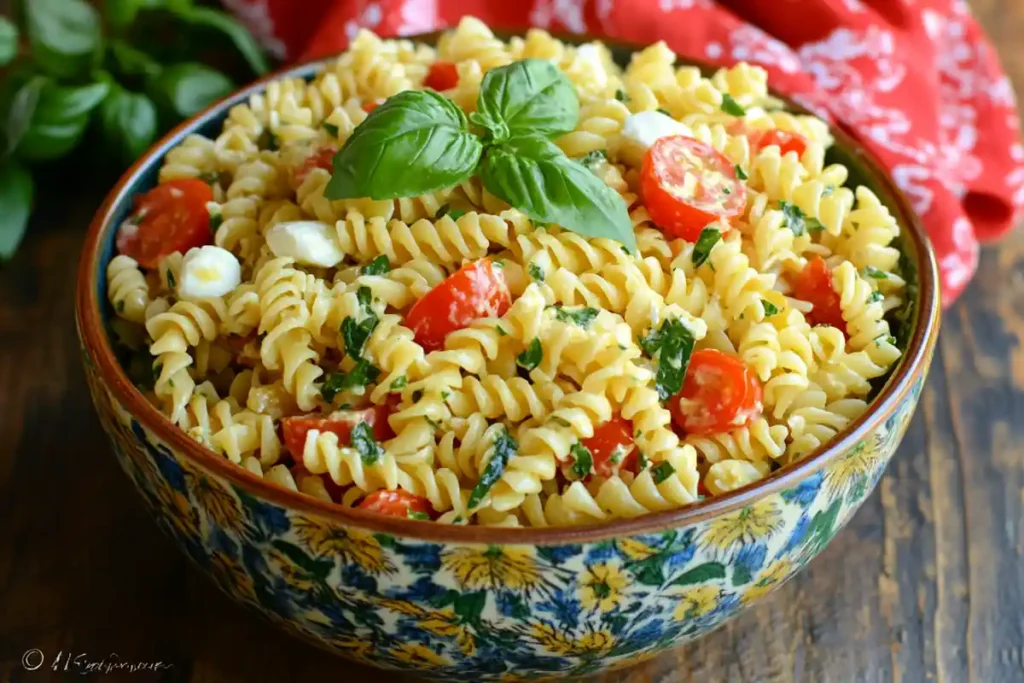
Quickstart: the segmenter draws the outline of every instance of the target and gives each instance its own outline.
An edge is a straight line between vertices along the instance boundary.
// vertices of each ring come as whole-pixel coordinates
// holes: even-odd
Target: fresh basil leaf
[[[17,55],[18,47],[18,39],[19,33],[16,25],[3,16],[0,16],[0,66],[4,66],[14,60]]]
[[[723,95],[723,100],[721,106],[722,111],[733,116],[741,117],[746,115],[746,110],[729,94],[727,93]]]
[[[479,171],[486,189],[524,213],[534,221],[554,223],[586,237],[614,239],[633,252],[636,247],[635,236],[625,203],[619,195],[583,166],[567,158],[555,144],[542,137],[519,137],[488,150]]]
[[[889,275],[885,272],[873,266],[867,266],[862,268],[860,272],[863,277],[878,280],[885,280],[889,278]]]
[[[761,300],[763,310],[766,317],[770,317],[775,315],[779,313],[779,309],[775,304],[771,302],[766,299]]]
[[[593,150],[580,159],[580,163],[585,167],[591,170],[599,163],[607,159],[606,151],[602,149]]]
[[[734,168],[735,168],[735,172],[736,176],[739,180],[744,180],[742,181],[748,180],[749,176],[739,164],[736,164]]]
[[[34,60],[45,71],[58,77],[71,77],[87,69],[92,62],[91,57],[100,47],[101,42],[100,19],[97,11],[85,0],[31,0],[25,3],[27,30]]]
[[[567,309],[559,305],[555,305],[551,307],[554,311],[556,319],[564,323],[571,323],[587,330],[600,312],[596,308],[588,307],[580,307]]]
[[[422,521],[430,521],[430,516],[426,513],[419,511],[408,509],[407,512],[407,518],[410,519]]]
[[[346,390],[364,387],[375,382],[381,371],[367,360],[363,359],[359,361],[349,373],[330,373],[321,386],[321,395],[328,404],[332,402],[338,393]]]
[[[31,125],[42,91],[49,80],[41,76],[34,76],[18,88],[13,97],[7,114],[5,138],[6,145],[5,152],[1,157],[14,152]]]
[[[806,216],[802,210],[797,205],[782,199],[779,203],[787,225],[796,236],[801,236],[809,232],[813,233],[822,231],[824,227],[818,219]]]
[[[356,425],[351,431],[350,440],[351,446],[354,447],[359,454],[364,465],[368,466],[372,466],[378,463],[385,454],[384,449],[379,445],[374,436],[372,427],[369,423],[364,421]]]
[[[355,360],[361,359],[363,350],[367,341],[379,322],[375,315],[358,322],[351,317],[346,317],[343,321],[341,327],[346,353]]]
[[[81,140],[85,132],[89,120],[87,113],[72,119],[58,122],[48,123],[40,121],[34,121],[22,138],[16,152],[20,158],[30,161],[48,161],[62,157],[72,150]]]
[[[495,483],[499,480],[505,469],[509,460],[517,453],[518,444],[505,428],[498,436],[491,448],[491,456],[478,482],[472,489],[467,505],[467,509],[473,510],[481,503]]]
[[[133,23],[141,10],[159,9],[166,6],[166,0],[104,0],[102,7],[105,19],[114,29],[125,29]]]
[[[180,9],[176,9],[176,13],[187,22],[195,26],[202,26],[210,28],[219,32],[229,39],[256,75],[265,75],[270,68],[262,49],[249,31],[231,16],[220,11],[204,7],[198,7],[187,4]]]
[[[540,135],[551,137],[575,130],[579,115],[579,102],[573,85],[561,70],[549,61],[530,58],[490,70],[482,80],[476,109],[480,114],[493,120],[502,122],[507,129],[509,136],[522,135]]]
[[[364,198],[380,200],[422,195],[455,185],[472,174],[481,156],[483,147],[479,139],[468,131],[466,117],[459,107],[438,93],[428,90],[403,92],[390,98],[372,112],[354,131],[334,159],[334,173],[324,193],[330,199]]]
[[[142,51],[123,41],[116,40],[111,43],[111,52],[116,71],[123,76],[153,78],[163,69],[160,63]]]
[[[54,83],[47,83],[41,92],[35,114],[34,121],[50,123],[68,121],[90,113],[94,109],[103,101],[110,91],[110,84],[104,80],[89,85],[78,87],[73,86],[69,87],[61,86]]]
[[[656,348],[658,367],[655,379],[655,386],[662,401],[666,401],[681,390],[695,343],[694,335],[679,319],[664,320],[657,336],[650,342],[645,341],[644,349]]]
[[[11,158],[0,164],[0,261],[6,261],[15,253],[25,233],[32,208],[34,196],[34,184],[31,174]]]
[[[713,247],[720,241],[722,234],[718,229],[709,226],[704,228],[695,244],[692,254],[692,263],[695,268],[699,268],[709,257]]]
[[[468,116],[469,122],[483,131],[481,136],[486,143],[494,142],[502,142],[507,140],[510,136],[510,132],[507,125],[504,121],[479,112],[471,112]],[[471,131],[479,134],[477,130]]]
[[[153,81],[153,91],[166,106],[181,118],[188,118],[202,111],[215,102],[231,93],[235,87],[231,80],[222,73],[203,64],[195,63],[184,63],[171,66],[160,72]]]
[[[152,145],[157,133],[157,116],[156,107],[150,99],[141,93],[135,93],[116,87],[102,103],[99,110],[100,123],[108,154],[116,156],[123,163],[130,163],[139,157]]]
[[[543,357],[543,350],[539,338],[534,338],[530,343],[526,350],[517,357],[517,365],[530,372],[539,365]]]
[[[589,475],[593,470],[593,457],[590,450],[578,441],[571,446],[570,453],[574,461],[571,470],[579,479],[583,479]]]
[[[538,264],[534,263],[530,263],[528,266],[528,271],[529,275],[533,281],[540,282],[544,281],[545,277],[544,271],[542,269]]]
[[[671,463],[664,461],[651,468],[651,472],[652,478],[655,484],[660,484],[667,480],[671,475],[675,473],[675,470]]]
[[[360,273],[363,275],[368,275],[375,276],[384,275],[390,272],[391,266],[389,259],[387,255],[383,254],[373,259],[368,265],[361,268]]]

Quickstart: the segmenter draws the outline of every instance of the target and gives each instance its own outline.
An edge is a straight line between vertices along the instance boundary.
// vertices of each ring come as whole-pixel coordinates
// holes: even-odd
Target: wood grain
[[[1024,234],[1018,232],[998,247],[984,250],[979,275],[946,318],[939,351],[917,415],[877,492],[825,552],[773,598],[704,639],[634,669],[598,677],[602,683],[682,683],[687,681],[978,683],[1024,681],[1024,265]],[[73,270],[85,224],[101,198],[102,186],[80,187],[88,169],[70,170],[43,202],[21,255],[0,273],[0,582],[0,682],[66,680],[73,676],[46,668],[29,674],[19,664],[24,651],[37,647],[50,658],[82,653],[95,660],[115,653],[123,660],[170,663],[161,673],[109,674],[102,681],[154,680],[169,683],[229,683],[271,680],[407,681],[348,664],[289,637],[226,599],[159,533],[110,454],[91,407],[80,370],[73,324]],[[996,43],[1018,92],[1024,92],[1024,55],[1017,43],[1024,30],[1024,1],[974,0],[973,5]]]

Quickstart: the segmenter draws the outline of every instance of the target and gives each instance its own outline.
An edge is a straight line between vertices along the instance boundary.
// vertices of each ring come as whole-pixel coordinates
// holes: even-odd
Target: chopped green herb
[[[537,282],[544,281],[545,277],[544,271],[538,264],[534,263],[530,263],[528,266],[528,272],[532,280]]]
[[[365,359],[360,359],[349,373],[337,372],[329,374],[321,386],[320,392],[323,398],[327,403],[332,403],[337,394],[345,390],[364,387],[375,382],[381,371]]]
[[[630,100],[629,96],[625,92],[625,91],[621,89],[617,89],[615,93],[615,99],[619,101],[627,104]]]
[[[641,452],[638,457],[638,473],[648,468],[650,464],[649,460],[645,454]]]
[[[671,118],[671,116],[672,116],[670,112],[662,108],[659,108],[655,110],[657,111],[657,112],[662,114]]]
[[[430,517],[427,513],[410,509],[407,509],[407,518],[410,519],[424,521],[429,521]]]
[[[871,292],[867,299],[868,304],[884,301],[884,295],[880,292],[876,290]]]
[[[447,215],[451,220],[455,221],[467,213],[466,211],[459,209],[452,209],[450,204],[446,203],[440,207],[435,215],[435,220],[438,220]]]
[[[593,150],[580,159],[580,163],[589,169],[593,170],[593,167],[599,163],[605,161],[607,157],[605,150],[601,149]]]
[[[264,129],[257,139],[257,145],[259,149],[264,150],[275,151],[279,149],[279,142],[276,135],[269,129]]]
[[[613,450],[609,457],[609,462],[614,465],[621,464],[622,460],[626,453],[626,448],[622,444],[618,444]]]
[[[395,392],[400,391],[406,387],[408,381],[406,375],[401,375],[392,381],[389,387],[390,391]]]
[[[577,441],[570,449],[570,454],[574,460],[571,470],[579,479],[583,479],[590,474],[593,469],[593,457],[590,450]]]
[[[588,307],[583,307],[571,309],[566,309],[559,305],[552,306],[555,313],[556,319],[561,322],[575,324],[585,330],[589,328],[591,324],[597,316],[599,312],[596,308]]]
[[[385,451],[378,443],[374,437],[372,426],[367,422],[360,422],[351,431],[351,445],[359,454],[364,465],[368,466],[372,466],[378,463],[381,458],[385,455]]]
[[[762,299],[761,301],[765,316],[770,317],[775,315],[779,313],[778,307],[774,304],[766,299]]]
[[[723,95],[723,100],[721,106],[722,111],[733,116],[741,117],[746,115],[746,110],[729,94],[727,93]]]
[[[176,280],[173,272],[170,268],[166,268],[166,279],[168,288],[173,289],[176,287]]]
[[[666,401],[681,390],[695,343],[694,335],[680,320],[673,318],[664,321],[660,329],[653,331],[640,342],[643,350],[652,357],[657,356],[658,366],[655,381],[655,386],[662,401]]]
[[[658,464],[651,469],[652,477],[655,484],[659,484],[663,482],[676,472],[670,462],[665,461]]]
[[[727,187],[723,187],[722,189],[724,193],[724,194],[728,195],[731,194],[731,190]]]
[[[739,180],[747,180],[749,176],[739,164],[735,164],[735,174]]]
[[[868,278],[879,280],[885,280],[889,278],[889,275],[885,272],[873,266],[867,266],[860,270],[862,276]]]
[[[822,196],[825,197],[829,196],[833,194],[836,188],[834,184],[829,184],[824,187],[822,192]]]
[[[525,351],[520,354],[517,358],[517,365],[529,371],[531,371],[537,367],[543,358],[543,350],[539,338],[534,338]]]
[[[447,390],[442,390],[441,392],[441,396],[443,400],[445,400],[451,395],[451,391]]]
[[[496,325],[495,328],[499,336],[508,336],[508,332],[500,325]]]
[[[361,307],[364,317],[359,321],[350,316],[345,318],[342,323],[341,328],[346,353],[354,360],[361,359],[365,345],[379,323],[379,319],[371,309],[372,291],[369,287],[362,286],[357,291],[357,299]]]
[[[779,203],[786,222],[786,223],[795,236],[801,236],[809,232],[812,233],[823,231],[824,227],[818,219],[806,216],[802,210],[797,205],[784,200]]]
[[[692,254],[692,263],[695,268],[699,267],[707,260],[710,255],[712,248],[720,241],[722,234],[718,229],[708,226],[703,229],[695,245]]]
[[[490,448],[490,457],[478,482],[472,489],[466,508],[471,510],[479,506],[490,490],[502,475],[508,462],[517,453],[518,445],[514,438],[504,428]]]
[[[322,123],[322,127],[331,137],[337,138],[339,134],[339,130],[338,126],[327,122]]]
[[[209,215],[209,227],[212,233],[216,233],[219,228],[223,223],[223,217],[220,211],[219,210],[215,211],[211,211]]]
[[[360,273],[363,275],[384,275],[390,272],[391,266],[388,256],[382,254],[374,259],[367,265],[361,268]]]

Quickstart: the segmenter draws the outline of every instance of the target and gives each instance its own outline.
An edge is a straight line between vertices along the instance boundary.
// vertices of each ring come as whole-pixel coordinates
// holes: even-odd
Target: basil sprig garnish
[[[630,251],[636,250],[635,238],[624,200],[582,164],[570,159],[550,139],[574,130],[579,116],[579,104],[574,88],[562,72],[546,60],[528,59],[489,71],[482,82],[475,112],[467,118],[459,107],[434,91],[406,91],[392,97],[371,112],[355,130],[334,158],[334,172],[324,194],[331,199],[369,198],[379,200],[418,196],[453,186],[477,173],[488,191],[523,212],[536,223],[553,223],[587,237],[603,237],[618,241]]]
[[[679,319],[666,319],[659,329],[651,331],[648,336],[640,340],[642,349],[651,357],[657,357],[658,365],[655,381],[655,387],[661,401],[666,401],[681,390],[695,344],[695,339],[691,331]]]
[[[491,457],[486,466],[479,480],[472,490],[467,505],[467,509],[473,510],[482,502],[495,483],[499,480],[511,458],[518,452],[518,442],[504,429],[495,440]]]

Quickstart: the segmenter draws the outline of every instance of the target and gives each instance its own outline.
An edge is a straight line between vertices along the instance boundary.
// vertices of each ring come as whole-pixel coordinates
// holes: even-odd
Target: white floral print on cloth
[[[646,44],[662,39],[679,55],[729,64],[741,61],[759,62],[769,70],[772,85],[821,115],[841,120],[880,157],[922,217],[939,257],[944,303],[947,307],[966,286],[977,267],[978,240],[994,240],[1012,228],[1024,208],[1024,150],[1019,143],[1019,121],[1012,88],[964,0],[891,0],[880,4],[858,0],[805,0],[787,11],[783,4],[749,0],[731,3],[735,14],[709,0],[533,0],[529,2],[474,5],[473,12],[488,24],[505,29],[523,29],[534,24],[550,30]],[[457,0],[225,0],[226,5],[254,25],[269,47],[274,39],[285,43],[289,58],[322,56],[343,50],[355,27],[367,26],[382,36],[437,30],[455,25],[467,9]]]

